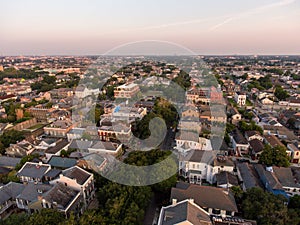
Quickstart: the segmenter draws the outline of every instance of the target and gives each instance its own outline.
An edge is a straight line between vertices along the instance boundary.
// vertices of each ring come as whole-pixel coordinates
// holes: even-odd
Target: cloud
[[[211,27],[211,28],[208,30],[213,31],[230,22],[234,20],[238,19],[242,17],[246,17],[251,15],[258,14],[264,12],[273,8],[276,8],[282,6],[287,6],[297,1],[295,0],[281,0],[283,1],[273,3],[266,5],[250,10],[246,11],[242,13],[237,14],[228,18],[224,21]]]

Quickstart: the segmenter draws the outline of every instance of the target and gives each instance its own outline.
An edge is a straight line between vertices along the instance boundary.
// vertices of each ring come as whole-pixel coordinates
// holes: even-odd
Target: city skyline
[[[220,1],[214,2],[197,1],[179,2],[174,2],[167,0],[163,2],[155,1],[141,3],[135,0],[123,1],[118,0],[109,2],[92,0],[87,2],[66,0],[62,1],[41,2],[34,0],[26,1],[2,2],[2,8],[0,28],[2,34],[0,38],[0,55],[99,55],[104,54],[118,46],[126,45],[126,43],[140,43],[144,40],[157,40],[163,43],[173,43],[186,48],[197,54],[204,55],[231,55],[235,54],[248,55],[300,55],[300,47],[298,39],[300,32],[300,26],[298,22],[300,17],[300,0],[272,0],[241,2],[233,0],[225,2]]]

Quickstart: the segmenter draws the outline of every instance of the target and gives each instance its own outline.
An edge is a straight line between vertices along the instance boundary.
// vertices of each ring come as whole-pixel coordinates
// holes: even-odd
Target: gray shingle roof
[[[67,207],[72,201],[79,193],[78,191],[74,190],[69,187],[64,185],[65,184],[57,183],[52,189],[45,194],[43,198],[47,201],[53,204],[54,202],[56,203],[58,208],[61,209],[65,210]]]
[[[47,171],[51,168],[51,166],[46,164],[39,165],[39,163],[37,163],[27,162],[19,171],[17,174],[18,176],[22,176],[36,178],[42,179],[42,178]]]
[[[192,224],[201,224],[201,222],[208,222],[204,224],[211,224],[210,216],[207,213],[200,209],[196,206],[188,201],[183,201],[173,206],[166,208],[162,209],[162,215],[161,213],[162,219],[162,225],[169,225],[178,224],[185,221],[189,221]]]
[[[292,187],[299,188],[300,186],[300,185],[296,184],[296,183],[293,176],[291,168],[277,167],[273,167],[273,170],[277,178],[282,185],[283,186],[288,187]]]
[[[77,183],[80,183],[78,184],[83,185],[86,181],[86,180],[92,175],[82,169],[76,166],[71,168],[70,168],[63,171],[63,175],[72,179],[76,179]]]
[[[87,151],[88,149],[93,143],[92,141],[86,141],[76,140],[72,140],[68,148],[71,149],[76,149],[80,150]]]
[[[8,157],[4,156],[0,156],[0,166],[5,167],[14,167],[19,163],[21,159],[19,158]]]
[[[228,211],[233,212],[237,212],[238,210],[233,196],[230,192],[226,193],[224,189],[220,188],[190,184],[188,188],[186,189],[172,188],[171,193],[171,199],[176,199],[180,201],[187,199],[194,199],[194,202],[201,207],[208,208],[219,209]]]
[[[73,158],[68,158],[56,156],[52,156],[48,163],[49,164],[53,167],[60,168],[69,168],[75,166],[77,164],[77,160]]]
[[[22,192],[25,187],[23,184],[12,182],[10,182],[4,186],[0,187],[0,204],[2,204],[6,201],[10,199],[14,199]]]
[[[249,189],[253,187],[257,187],[259,186],[251,170],[248,165],[248,163],[238,163],[237,166],[238,169],[242,178],[243,182],[244,185],[246,189]]]
[[[53,186],[51,185],[43,184],[39,184],[29,183],[25,185],[25,187],[21,193],[16,197],[19,199],[21,199],[26,200],[31,202],[37,200],[38,198],[38,196],[40,196],[50,190]]]

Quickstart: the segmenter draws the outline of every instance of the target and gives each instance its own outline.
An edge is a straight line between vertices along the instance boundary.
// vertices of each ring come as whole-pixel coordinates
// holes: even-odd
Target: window
[[[213,208],[212,213],[217,215],[220,214],[220,210],[218,209],[214,209]]]

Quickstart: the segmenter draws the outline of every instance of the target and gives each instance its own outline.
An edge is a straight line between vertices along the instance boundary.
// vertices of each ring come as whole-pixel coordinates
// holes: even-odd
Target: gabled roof
[[[161,225],[170,225],[177,224],[188,221],[189,223],[194,224],[199,224],[199,225],[203,224],[207,225],[211,224],[211,222],[209,214],[194,203],[193,203],[189,200],[185,200],[178,203],[177,204],[162,208],[160,216],[160,220],[162,221]]]
[[[239,185],[237,177],[231,173],[226,171],[223,171],[217,174],[216,175],[217,185],[219,185],[230,184],[234,186],[238,186]]]
[[[261,136],[261,135],[258,131],[254,130],[249,130],[251,131],[245,131],[245,136],[250,137],[257,135]]]
[[[264,137],[267,142],[273,147],[275,147],[280,146],[285,147],[283,143],[275,136],[273,135],[265,135]]]
[[[272,172],[265,170],[265,168],[260,164],[259,164],[254,165],[254,166],[259,176],[262,181],[263,182],[267,182],[269,187],[273,190],[283,190],[283,188],[281,184],[277,178]],[[265,183],[264,185],[266,185]]]
[[[232,132],[232,136],[236,143],[239,144],[245,144],[245,145],[249,143],[247,141],[241,132],[237,129],[236,129]]]
[[[47,201],[55,205],[56,203],[58,208],[58,209],[65,210],[67,209],[70,204],[74,199],[80,195],[80,192],[72,189],[71,188],[60,183],[57,183],[52,189],[45,194],[43,198]]]
[[[259,152],[263,151],[264,145],[260,140],[256,139],[249,141],[249,143],[252,149],[255,153],[259,153]]]
[[[4,203],[8,200],[10,199],[14,199],[22,192],[25,187],[23,184],[12,182],[10,182],[4,186],[0,187],[0,205]]]
[[[213,151],[194,150],[193,150],[190,150],[186,156],[181,156],[180,161],[198,162],[199,163],[201,162],[209,164],[214,159],[215,155]]]
[[[67,169],[63,171],[63,175],[71,179],[76,179],[77,183],[81,185],[83,185],[87,180],[89,178],[93,175],[91,174],[77,166],[74,166],[74,167]]]
[[[59,140],[58,140],[55,146],[51,147],[45,151],[46,153],[55,154],[60,151],[68,145],[70,143],[65,139],[61,139]]]
[[[201,207],[206,208],[208,208],[224,210],[232,212],[238,212],[238,211],[235,200],[233,196],[230,192],[226,192],[224,189],[220,188],[213,187],[207,186],[201,186],[192,184],[191,183],[187,189],[173,188],[172,187],[171,194],[171,200],[176,198],[179,202],[180,201],[188,199],[194,199],[194,202]]]
[[[251,170],[248,163],[239,163],[238,162],[237,167],[239,171],[243,181],[243,185],[244,185],[246,189],[249,189],[253,187],[259,187],[259,185],[258,181],[254,175],[254,172],[256,171]]]
[[[42,179],[42,178],[47,171],[51,169],[51,166],[47,164],[43,164],[28,162],[26,162],[24,166],[18,171],[17,176],[23,176],[27,177],[36,178]]]
[[[296,184],[296,183],[293,176],[291,168],[277,167],[273,167],[273,170],[277,178],[281,184],[283,186],[287,187],[291,187],[300,188],[300,185]]]
[[[20,162],[21,158],[16,158],[4,156],[0,156],[0,166],[5,167],[14,167]]]

